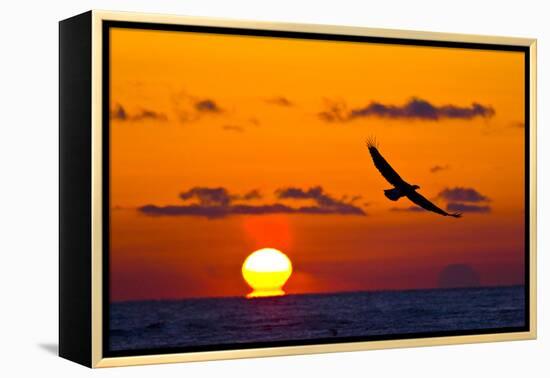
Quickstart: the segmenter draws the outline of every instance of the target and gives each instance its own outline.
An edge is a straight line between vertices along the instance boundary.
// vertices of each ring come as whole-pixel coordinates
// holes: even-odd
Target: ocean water
[[[135,301],[112,303],[110,307],[110,324],[109,345],[111,352],[166,348],[205,348],[219,345],[290,341],[326,340],[351,337],[387,336],[450,331],[466,331],[525,326],[524,286],[505,287],[369,292],[356,292],[320,294],[289,295],[278,297],[248,299],[239,297],[190,299],[170,301]]]

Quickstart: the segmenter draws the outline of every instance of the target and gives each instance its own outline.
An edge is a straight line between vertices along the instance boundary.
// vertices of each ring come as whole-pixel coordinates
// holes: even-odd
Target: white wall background
[[[549,102],[550,28],[546,1],[467,0],[455,1],[400,0],[366,1],[337,0],[329,1],[267,0],[262,1],[228,0],[117,0],[91,1],[75,0],[66,2],[13,0],[3,2],[0,26],[0,107],[2,115],[0,125],[0,375],[7,377],[67,376],[76,377],[94,374],[98,376],[229,377],[339,376],[436,377],[548,377],[550,372],[549,316],[547,302],[549,284],[548,256],[550,220],[549,187],[550,132],[547,128]],[[315,355],[109,369],[93,372],[55,356],[57,340],[58,155],[58,75],[58,21],[92,8],[305,23],[335,24],[464,33],[534,37],[539,39],[538,75],[539,135],[539,211],[538,264],[539,278],[539,340],[531,341]]]

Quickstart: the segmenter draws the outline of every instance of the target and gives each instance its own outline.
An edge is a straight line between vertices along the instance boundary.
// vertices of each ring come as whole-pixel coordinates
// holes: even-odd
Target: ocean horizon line
[[[466,290],[493,289],[503,288],[524,287],[524,283],[520,284],[492,285],[467,286],[443,288],[439,287],[404,289],[391,289],[357,290],[334,291],[324,292],[296,293],[285,293],[284,295],[249,298],[244,295],[214,296],[200,296],[173,298],[132,299],[117,301],[110,301],[109,304],[120,304],[136,302],[176,302],[189,301],[227,299],[241,299],[249,301],[262,301],[271,300],[279,298],[291,297],[308,296],[344,295],[348,294],[369,293],[413,292],[428,291],[443,291]]]

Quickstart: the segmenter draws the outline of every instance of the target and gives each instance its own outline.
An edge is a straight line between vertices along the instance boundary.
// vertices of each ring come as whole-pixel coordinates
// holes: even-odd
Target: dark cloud
[[[163,121],[167,119],[166,115],[154,111],[148,110],[142,110],[141,112],[134,115],[132,119],[135,120],[142,120],[146,119],[157,120],[163,120]]]
[[[184,215],[195,216],[204,216],[210,218],[223,217],[229,214],[230,210],[228,207],[222,206],[186,205],[178,205],[158,206],[150,204],[138,208],[138,210],[144,214],[154,216],[180,216]]]
[[[321,196],[323,191],[321,187],[314,187],[309,189],[305,191],[303,189],[292,187],[287,187],[289,188],[278,189],[276,192],[277,197],[281,199],[314,199]]]
[[[489,198],[483,195],[473,188],[456,187],[454,188],[445,188],[436,196],[450,202],[469,202],[473,203],[484,202],[488,202],[491,200]]]
[[[289,107],[294,105],[290,100],[284,97],[276,97],[272,98],[266,99],[266,102],[270,104],[276,105]]]
[[[456,187],[454,188],[444,188],[437,196],[437,198],[441,198],[447,202],[446,210],[450,212],[469,213],[487,213],[491,212],[491,207],[485,204],[486,203],[490,202],[490,199],[473,188]]]
[[[384,104],[374,101],[364,107],[347,110],[345,106],[341,104],[331,104],[328,110],[319,113],[319,117],[327,122],[346,121],[366,117],[377,117],[395,119],[408,119],[431,120],[433,121],[441,119],[464,119],[468,120],[477,117],[488,118],[492,117],[495,113],[494,109],[490,106],[485,106],[475,102],[470,105],[464,107],[450,104],[439,106],[434,105],[425,100],[417,98],[413,98],[403,105]]]
[[[228,131],[240,133],[244,132],[244,128],[240,126],[232,125],[226,125],[222,126],[222,128],[223,130]]]
[[[121,105],[117,104],[114,109],[110,113],[110,118],[115,120],[124,121],[130,121],[151,120],[155,120],[164,121],[168,119],[165,114],[146,109],[142,109],[142,110],[134,114],[129,114],[125,108]]]
[[[178,93],[173,95],[172,98],[174,110],[178,117],[180,122],[185,123],[189,123],[197,121],[205,116],[223,113],[224,111],[214,99],[202,98],[191,95],[184,91]]]
[[[336,213],[347,214],[364,214],[363,210],[357,207],[350,202],[345,202],[335,199],[323,191],[323,187],[317,186],[304,190],[300,188],[292,187],[278,189],[275,193],[278,199],[309,199],[314,201],[318,206],[319,210],[324,210],[332,211]]]
[[[446,105],[438,107],[425,100],[414,98],[402,106],[386,105],[380,103],[374,102],[363,108],[356,109],[352,109],[349,115],[351,118],[362,117],[375,116],[393,118],[404,118],[436,120],[442,118],[449,118],[470,119],[478,116],[485,117],[490,117],[494,114],[494,110],[490,107],[486,107],[478,103],[474,103],[469,107],[463,107],[452,105]]]
[[[432,173],[436,173],[442,171],[447,170],[451,167],[448,165],[435,165],[430,168],[430,172]]]
[[[280,203],[261,205],[256,206],[240,204],[241,205],[221,206],[208,206],[194,205],[180,206],[174,205],[166,206],[146,205],[139,208],[138,210],[147,215],[165,216],[192,215],[213,218],[223,217],[231,215],[255,215],[278,214],[300,214],[323,215],[335,214],[346,215],[366,215],[363,210],[358,208],[352,209],[341,209],[327,208],[316,206],[305,206],[296,208]]]
[[[411,206],[403,208],[398,208],[394,207],[389,210],[394,211],[402,212],[404,211],[407,212],[423,212],[427,211],[425,209],[418,206]]]
[[[277,190],[275,193],[278,199],[295,200],[313,200],[314,204],[309,206],[294,207],[281,203],[266,204],[262,205],[237,204],[233,201],[249,201],[263,198],[258,190],[252,190],[242,195],[232,195],[227,189],[220,187],[215,188],[201,187],[196,187],[180,194],[180,198],[185,201],[194,199],[199,203],[184,205],[157,206],[150,203],[137,209],[146,215],[157,216],[179,216],[183,215],[200,216],[211,218],[216,218],[234,215],[292,214],[321,214],[359,215],[364,216],[367,214],[362,209],[353,205],[349,202],[338,201],[324,192],[320,186],[304,190],[297,188],[288,188]]]
[[[259,190],[255,189],[254,189],[242,195],[237,195],[233,197],[234,199],[239,200],[243,200],[247,201],[260,199],[263,197],[262,196]]]
[[[452,202],[447,204],[447,211],[451,212],[470,213],[488,213],[491,211],[491,207],[486,205],[477,205],[467,204],[456,202]]]
[[[128,116],[126,110],[119,104],[118,103],[112,111],[111,110],[110,117],[112,119],[123,120],[127,120],[128,118]]]
[[[217,104],[214,100],[208,99],[203,99],[205,100],[200,100],[195,102],[194,106],[197,111],[202,112],[218,113],[222,111],[222,110]]]
[[[438,281],[438,286],[441,288],[449,288],[472,287],[476,287],[480,286],[480,277],[473,267],[468,264],[450,264],[443,268],[439,274]]]
[[[347,109],[343,103],[328,103],[328,110],[318,113],[319,119],[320,117],[323,121],[330,122],[343,122],[349,120],[348,113]]]
[[[205,207],[212,206],[227,206],[231,201],[231,197],[229,193],[225,188],[221,187],[214,188],[202,187],[194,187],[188,191],[180,193],[179,197],[183,200],[196,199],[198,200],[200,205]]]

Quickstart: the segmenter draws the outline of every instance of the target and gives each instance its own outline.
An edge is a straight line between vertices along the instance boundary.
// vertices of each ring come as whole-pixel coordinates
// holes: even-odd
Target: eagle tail
[[[387,198],[393,201],[397,201],[400,198],[404,196],[401,191],[397,188],[394,188],[390,189],[384,190],[384,193]]]

